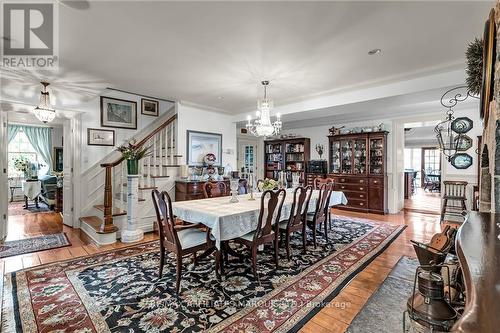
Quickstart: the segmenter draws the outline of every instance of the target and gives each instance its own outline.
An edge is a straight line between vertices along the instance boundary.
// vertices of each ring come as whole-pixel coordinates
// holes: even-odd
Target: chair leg
[[[329,228],[331,231],[332,227],[331,212],[331,207],[330,209],[329,207],[327,216],[329,224]]]
[[[303,253],[306,254],[307,252],[307,238],[306,225],[304,222],[302,233],[303,250]]]
[[[198,256],[197,258],[197,254],[195,251],[193,254],[193,265],[196,265],[197,264]]]
[[[442,205],[440,220],[441,222],[444,221],[445,211],[446,213],[447,201],[449,200],[445,199],[443,201],[443,207]]]
[[[278,237],[275,237],[274,245],[274,249],[275,261],[276,269],[280,268],[279,267],[279,241]]]
[[[314,249],[316,249],[316,232],[317,226],[315,222],[313,224],[313,241]]]
[[[160,256],[159,273],[159,279],[161,279],[163,271],[164,261],[165,251],[162,249],[160,249]]]
[[[177,255],[176,280],[176,292],[179,293],[180,289],[181,276],[182,272],[182,256],[178,255]]]
[[[326,242],[328,242],[328,229],[327,222],[328,222],[326,218],[324,222],[325,238]]]
[[[290,261],[290,234],[287,230],[286,235],[285,242],[286,248],[287,260]]]
[[[252,245],[252,251],[251,249],[252,255],[252,269],[255,279],[257,279],[257,267],[256,263],[257,259],[257,245],[253,244],[255,245]]]

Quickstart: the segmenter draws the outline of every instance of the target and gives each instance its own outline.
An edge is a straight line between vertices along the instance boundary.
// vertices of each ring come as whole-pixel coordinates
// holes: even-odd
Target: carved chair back
[[[238,194],[247,194],[248,192],[248,183],[246,179],[239,179],[238,184]]]
[[[162,250],[167,249],[174,252],[180,252],[180,244],[175,227],[175,220],[174,216],[172,212],[172,203],[168,193],[164,191],[160,192],[156,189],[152,191],[152,198],[157,218],[158,227],[160,236],[160,246]]]
[[[227,187],[225,183],[223,182],[206,182],[203,186],[203,193],[205,198],[211,198],[218,197],[227,196]]]
[[[322,178],[318,177],[316,178],[315,178],[313,183],[314,187],[315,190],[319,190],[323,184],[333,183],[333,179],[331,178]]]
[[[299,187],[295,189],[294,193],[294,197],[291,209],[290,217],[288,223],[288,228],[296,226],[301,225],[306,222],[308,208],[312,192],[313,190],[311,185],[306,187]]]
[[[325,222],[328,212],[328,206],[331,194],[333,187],[333,183],[329,182],[331,183],[327,183],[323,184],[319,190],[319,195],[317,200],[317,204],[315,214],[315,223],[318,224]]]
[[[254,236],[254,241],[265,236],[270,235],[273,231],[274,227],[279,221],[281,214],[282,207],[286,196],[286,191],[283,189],[277,190],[279,191],[268,190],[263,193],[261,197],[260,214],[259,212],[258,224]]]

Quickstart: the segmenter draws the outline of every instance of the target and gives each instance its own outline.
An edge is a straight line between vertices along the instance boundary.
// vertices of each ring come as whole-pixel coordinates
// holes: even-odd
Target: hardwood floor
[[[440,193],[424,191],[422,188],[417,188],[415,195],[408,199],[405,199],[404,207],[406,211],[411,211],[432,214],[440,214],[441,208],[441,195]]]
[[[334,210],[334,214],[371,219],[397,225],[404,224],[408,226],[397,239],[380,255],[361,272],[324,308],[317,314],[301,329],[301,333],[342,333],[364,305],[368,299],[379,287],[402,255],[415,257],[414,252],[409,240],[426,241],[430,239],[433,234],[440,231],[439,216],[411,211],[403,212],[393,215],[384,215],[366,214]],[[98,247],[90,242],[79,229],[73,229],[62,225],[62,220],[59,214],[49,213],[27,215],[22,218],[10,218],[9,223],[9,240],[17,239],[62,231],[66,233],[72,244],[67,247],[0,259],[0,270],[3,274],[38,265],[96,253],[131,245],[119,242],[112,245]],[[145,235],[144,242],[156,239],[156,234],[150,233]]]

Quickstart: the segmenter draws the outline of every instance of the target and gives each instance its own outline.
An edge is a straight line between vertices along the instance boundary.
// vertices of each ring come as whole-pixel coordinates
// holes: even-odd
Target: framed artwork
[[[473,139],[466,135],[463,135],[459,137],[457,136],[455,140],[461,140],[458,142],[457,149],[459,151],[466,151],[472,147],[473,145]]]
[[[57,172],[62,172],[63,170],[63,147],[54,147],[53,150],[53,170]]]
[[[204,159],[205,155],[209,153],[213,153],[216,158],[214,166],[222,166],[222,134],[195,131],[187,130],[187,164],[190,166],[204,166]]]
[[[137,129],[137,102],[119,99],[101,96],[101,127],[108,127],[130,129]]]
[[[159,101],[142,98],[141,101],[141,114],[147,115],[150,116],[156,116],[156,118],[159,114]]]
[[[469,168],[472,165],[473,161],[473,157],[465,153],[456,153],[451,159],[451,164],[457,169],[465,169]]]
[[[489,110],[489,105],[493,97],[494,79],[495,57],[494,53],[496,48],[495,42],[496,38],[495,11],[493,8],[490,12],[489,17],[485,24],[483,40],[484,45],[483,48],[483,67],[482,84],[480,98],[480,115],[481,119],[484,119],[484,124],[486,128],[488,122]]]
[[[102,129],[88,128],[87,132],[88,136],[87,135],[88,140],[87,145],[102,146],[114,146],[115,144],[115,134],[114,130],[106,130]]]

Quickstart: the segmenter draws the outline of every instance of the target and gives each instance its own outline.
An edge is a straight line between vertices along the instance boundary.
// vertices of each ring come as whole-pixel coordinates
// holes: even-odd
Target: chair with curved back
[[[333,188],[333,183],[326,183],[321,186],[317,200],[316,204],[316,208],[314,213],[307,213],[307,225],[312,229],[313,233],[313,238],[314,248],[316,248],[316,240],[317,226],[324,223],[325,239],[328,243],[328,232],[327,228],[328,216],[330,215],[328,206],[330,198],[331,193]]]
[[[225,183],[223,182],[206,182],[203,186],[203,193],[205,198],[211,198],[227,196],[227,187]]]
[[[313,187],[315,190],[319,190],[323,184],[332,183],[333,183],[333,179],[331,178],[326,178],[316,177],[313,182]]]
[[[238,184],[238,193],[239,195],[243,194],[247,194],[248,192],[248,182],[247,180],[242,178],[243,179],[239,179]]]
[[[306,233],[307,213],[312,192],[313,190],[311,185],[306,187],[297,187],[294,192],[293,202],[291,207],[289,219],[279,222],[279,229],[280,233],[285,235],[285,240],[287,259],[290,260],[290,238],[293,233],[298,231],[302,231],[303,250],[306,254],[306,241],[307,237]]]
[[[276,191],[268,190],[263,193],[261,197],[260,213],[257,222],[256,230],[233,240],[236,243],[244,245],[251,249],[252,261],[252,270],[255,278],[257,278],[257,250],[259,246],[269,243],[274,243],[274,256],[276,267],[277,269],[279,264],[278,258],[279,252],[279,232],[277,230],[282,208],[286,195],[286,191],[283,189]]]
[[[215,245],[208,231],[204,231],[198,228],[199,224],[180,225],[176,225],[174,216],[172,212],[172,202],[167,192],[164,191],[152,190],[152,198],[157,218],[158,227],[160,236],[160,257],[159,278],[163,277],[162,276],[166,250],[167,251],[174,253],[176,257],[176,292],[179,293],[182,270],[182,260],[184,256],[190,255],[194,255],[194,262],[196,262],[196,253],[199,251],[208,251]]]

